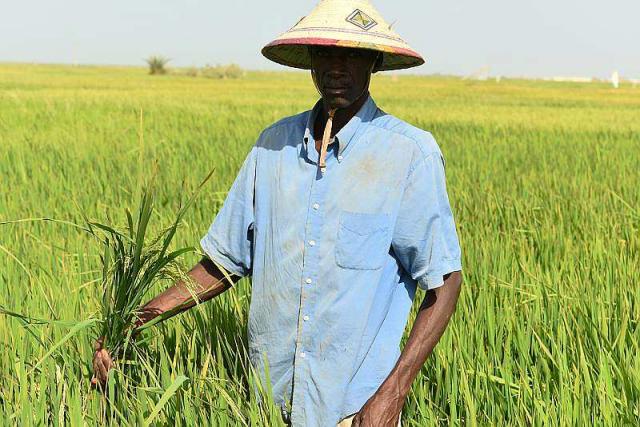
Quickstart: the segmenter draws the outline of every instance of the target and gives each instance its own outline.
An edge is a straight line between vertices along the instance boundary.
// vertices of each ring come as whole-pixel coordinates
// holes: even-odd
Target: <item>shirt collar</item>
[[[338,154],[343,154],[345,149],[354,137],[361,123],[368,122],[372,120],[377,110],[377,106],[370,94],[367,99],[360,109],[340,131],[335,135],[335,139],[331,142],[338,141]],[[317,114],[322,110],[322,99],[319,99],[308,115],[303,141],[307,152],[315,151],[315,146],[310,150],[307,146],[309,141],[314,142],[313,131],[314,124]]]

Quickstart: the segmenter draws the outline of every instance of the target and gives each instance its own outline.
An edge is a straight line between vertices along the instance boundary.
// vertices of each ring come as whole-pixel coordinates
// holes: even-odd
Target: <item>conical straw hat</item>
[[[392,30],[390,26],[368,0],[321,0],[316,8],[307,16],[302,18],[296,25],[263,48],[261,53],[269,59],[280,64],[301,69],[311,69],[311,61],[308,46],[315,45],[360,48],[383,52],[382,62],[376,71],[404,69],[421,65],[426,61]]]

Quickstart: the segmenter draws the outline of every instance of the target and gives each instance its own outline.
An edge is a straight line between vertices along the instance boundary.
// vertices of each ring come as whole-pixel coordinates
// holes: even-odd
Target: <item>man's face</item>
[[[379,53],[374,51],[363,49],[326,46],[311,46],[311,65],[314,82],[326,104],[331,108],[346,108],[356,101],[368,88],[373,67]]]

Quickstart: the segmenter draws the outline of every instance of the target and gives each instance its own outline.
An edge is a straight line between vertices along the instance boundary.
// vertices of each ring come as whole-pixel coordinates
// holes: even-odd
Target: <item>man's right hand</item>
[[[197,301],[193,297],[193,290],[197,295],[200,303],[211,299],[229,289],[240,277],[232,276],[231,281],[227,280],[229,275],[207,258],[205,257],[189,271],[189,275],[196,285],[196,289],[191,289],[181,280],[173,286],[147,303],[138,313],[138,318],[133,327],[131,338],[135,337],[139,332],[138,328],[162,314],[173,309],[171,317],[196,305]],[[104,336],[95,341],[93,361],[93,377],[91,381],[92,385],[105,387],[108,376],[108,372],[114,365],[111,355],[104,347]]]
[[[104,387],[106,384],[109,370],[113,367],[114,364],[110,354],[103,346],[104,342],[104,337],[97,339],[94,346],[93,367],[94,373],[90,383],[94,386]]]

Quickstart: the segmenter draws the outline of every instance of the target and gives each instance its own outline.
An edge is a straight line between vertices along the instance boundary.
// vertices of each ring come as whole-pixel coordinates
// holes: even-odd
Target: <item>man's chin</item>
[[[350,100],[346,98],[339,96],[332,96],[330,97],[325,97],[325,105],[326,105],[331,109],[343,109],[349,107],[353,102]]]

